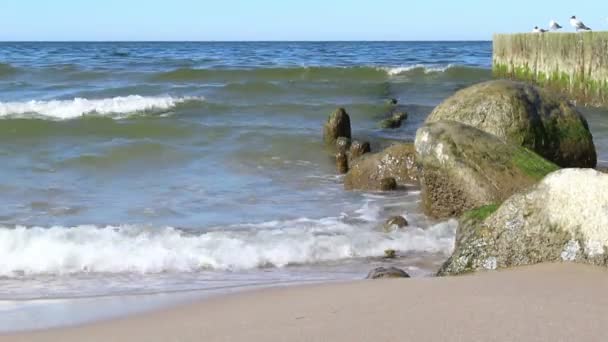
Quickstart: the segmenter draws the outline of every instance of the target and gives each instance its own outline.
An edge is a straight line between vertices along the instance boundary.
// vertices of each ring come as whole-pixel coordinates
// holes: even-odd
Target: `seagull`
[[[583,22],[576,18],[576,16],[572,16],[570,19],[570,24],[575,28],[577,32],[583,30],[587,31],[591,31],[591,28],[587,27]]]
[[[547,32],[547,30],[540,28],[537,26],[535,26],[532,32],[535,33],[543,33]]]
[[[549,25],[550,29],[554,31],[559,31],[557,30],[562,29],[562,26],[558,24],[555,20],[551,20]]]

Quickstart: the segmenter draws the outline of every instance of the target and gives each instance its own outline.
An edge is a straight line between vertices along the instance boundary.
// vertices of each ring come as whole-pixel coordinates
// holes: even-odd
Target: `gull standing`
[[[553,31],[559,31],[557,30],[562,29],[562,26],[558,24],[555,20],[551,20],[549,26],[549,28]]]
[[[577,32],[583,30],[587,31],[591,31],[591,28],[587,27],[583,22],[576,18],[576,16],[572,16],[570,20],[570,24],[575,28]]]

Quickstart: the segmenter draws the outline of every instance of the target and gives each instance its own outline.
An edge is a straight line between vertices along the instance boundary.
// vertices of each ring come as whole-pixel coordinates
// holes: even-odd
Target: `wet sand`
[[[504,271],[449,278],[427,278],[369,281],[268,289],[212,298],[174,308],[76,327],[4,335],[0,335],[0,341],[460,341],[599,341],[608,339],[608,270],[591,266],[571,264],[547,264]]]

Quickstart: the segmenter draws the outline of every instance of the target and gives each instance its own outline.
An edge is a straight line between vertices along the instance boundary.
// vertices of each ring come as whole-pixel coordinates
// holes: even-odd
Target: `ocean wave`
[[[226,229],[201,233],[195,233],[169,227],[163,228],[152,228],[137,226],[109,226],[105,227],[89,226],[41,228],[33,227],[0,228],[0,276],[11,277],[89,273],[128,273],[151,274],[169,272],[195,272],[203,270],[243,270],[267,267],[283,267],[294,264],[320,263],[345,259],[381,256],[386,249],[448,254],[452,251],[457,223],[453,220],[438,224],[427,229],[411,228],[405,231],[388,233],[347,223],[338,218],[327,218],[318,220],[304,219],[276,221],[259,224],[236,226]]]
[[[0,63],[0,77],[6,76],[10,76],[16,74],[18,71],[18,69],[9,64],[5,63]]]
[[[128,95],[130,96],[96,99],[76,98],[72,100],[29,101],[23,102],[0,102],[0,117],[16,117],[39,116],[48,117],[58,119],[69,119],[79,117],[85,115],[115,115],[122,116],[130,114],[153,113],[162,113],[184,103],[198,101],[203,101],[202,97],[173,97],[169,96],[147,97],[136,95]]]
[[[394,76],[401,75],[414,72],[421,72],[425,74],[436,73],[443,73],[452,68],[457,67],[451,63],[445,66],[431,66],[419,64],[414,65],[394,67],[385,67],[379,68],[384,71],[389,75]]]

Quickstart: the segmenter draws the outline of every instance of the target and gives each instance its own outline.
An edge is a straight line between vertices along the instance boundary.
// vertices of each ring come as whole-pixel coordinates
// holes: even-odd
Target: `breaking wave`
[[[61,100],[39,101],[35,100],[23,102],[0,102],[0,117],[26,117],[30,116],[39,117],[47,117],[57,119],[69,119],[79,117],[85,115],[113,115],[122,116],[131,114],[154,113],[162,113],[188,102],[199,102],[205,100],[201,97],[173,97],[169,96],[149,97],[134,95],[97,99],[76,98],[72,100]]]

